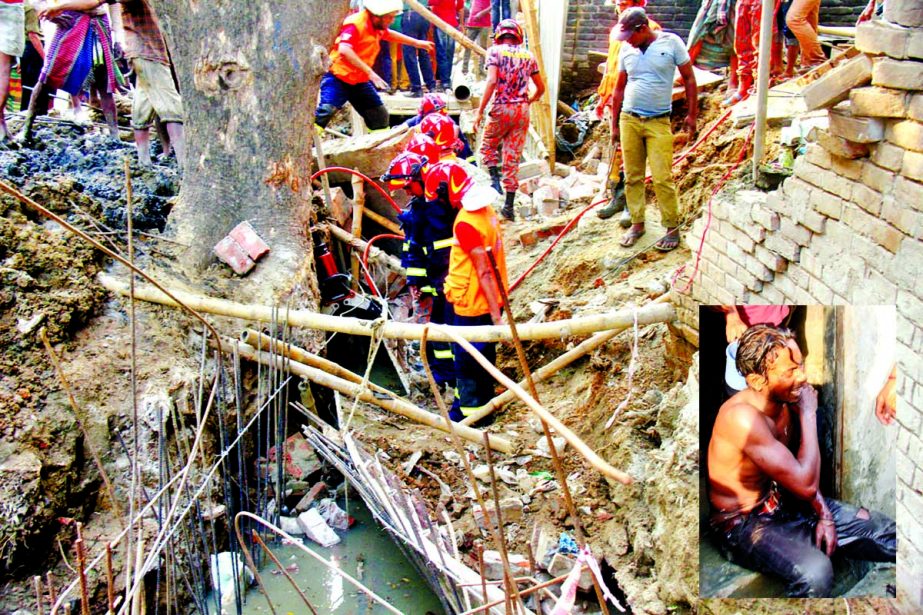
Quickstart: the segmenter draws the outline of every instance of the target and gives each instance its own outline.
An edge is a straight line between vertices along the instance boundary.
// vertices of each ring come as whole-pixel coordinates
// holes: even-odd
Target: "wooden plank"
[[[380,97],[391,115],[412,116],[417,114],[421,99],[419,98],[413,98],[401,93],[397,93],[392,95],[379,93]],[[471,108],[470,99],[460,102],[453,96],[446,95],[447,107],[449,115],[460,115],[463,110],[467,110]]]

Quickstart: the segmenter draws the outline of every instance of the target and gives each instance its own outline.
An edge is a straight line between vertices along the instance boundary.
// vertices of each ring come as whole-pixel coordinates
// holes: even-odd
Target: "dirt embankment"
[[[116,485],[127,467],[114,434],[126,430],[127,362],[126,315],[119,304],[106,304],[106,292],[95,282],[95,275],[106,263],[101,253],[15,199],[5,195],[0,200],[0,435],[0,576],[5,584],[0,611],[15,610],[19,595],[28,595],[28,584],[16,580],[54,568],[45,563],[58,560],[59,549],[68,550],[74,535],[74,519],[87,522],[87,538],[107,535],[105,515],[91,516],[94,511],[111,512],[112,504],[102,495],[100,476],[91,459],[90,448],[101,451]],[[125,246],[125,186],[123,158],[132,160],[136,228],[152,230],[162,228],[179,184],[174,164],[160,162],[143,174],[134,162],[134,147],[65,123],[38,126],[35,148],[0,151],[0,178],[110,247],[123,251]],[[85,438],[39,336],[43,330],[61,358],[64,372],[74,390],[89,439]],[[139,238],[137,251],[140,259],[161,247]],[[59,578],[70,576],[62,564]]]

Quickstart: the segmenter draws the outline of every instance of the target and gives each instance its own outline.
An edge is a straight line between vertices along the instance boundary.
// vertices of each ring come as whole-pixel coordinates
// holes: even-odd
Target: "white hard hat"
[[[462,197],[461,202],[463,208],[468,211],[476,211],[493,204],[501,195],[495,190],[491,186],[472,183]]]
[[[403,0],[364,0],[364,8],[376,16],[383,16],[391,13],[400,12],[403,10]]]

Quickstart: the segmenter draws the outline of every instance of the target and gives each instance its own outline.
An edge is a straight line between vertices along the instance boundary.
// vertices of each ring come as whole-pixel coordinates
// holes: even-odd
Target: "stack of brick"
[[[807,106],[829,108],[829,129],[819,132],[780,190],[768,194],[743,190],[717,201],[701,255],[702,259],[690,290],[676,299],[680,321],[675,331],[693,341],[689,334],[696,325],[696,304],[758,303],[896,305],[898,317],[899,396],[897,469],[898,479],[898,594],[903,603],[917,613],[923,606],[923,442],[920,437],[923,424],[923,166],[923,4],[918,0],[887,0],[883,20],[863,24],[857,29],[856,46],[864,54],[854,57],[805,90]],[[696,223],[687,240],[694,252],[698,248],[706,222],[703,218]]]

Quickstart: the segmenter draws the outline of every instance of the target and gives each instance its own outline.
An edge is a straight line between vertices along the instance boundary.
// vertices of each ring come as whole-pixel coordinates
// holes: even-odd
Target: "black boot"
[[[505,203],[501,211],[503,217],[512,222],[515,218],[514,208],[515,196],[515,192],[506,192],[505,199]]]
[[[615,214],[625,210],[627,204],[624,189],[625,185],[624,178],[624,173],[620,171],[619,178],[617,182],[609,180],[610,201],[604,206],[597,210],[597,216],[602,219],[606,219],[611,217]]]
[[[488,167],[489,174],[491,178],[491,185],[493,189],[499,193],[503,193],[500,184],[500,172],[499,168],[495,166]]]

